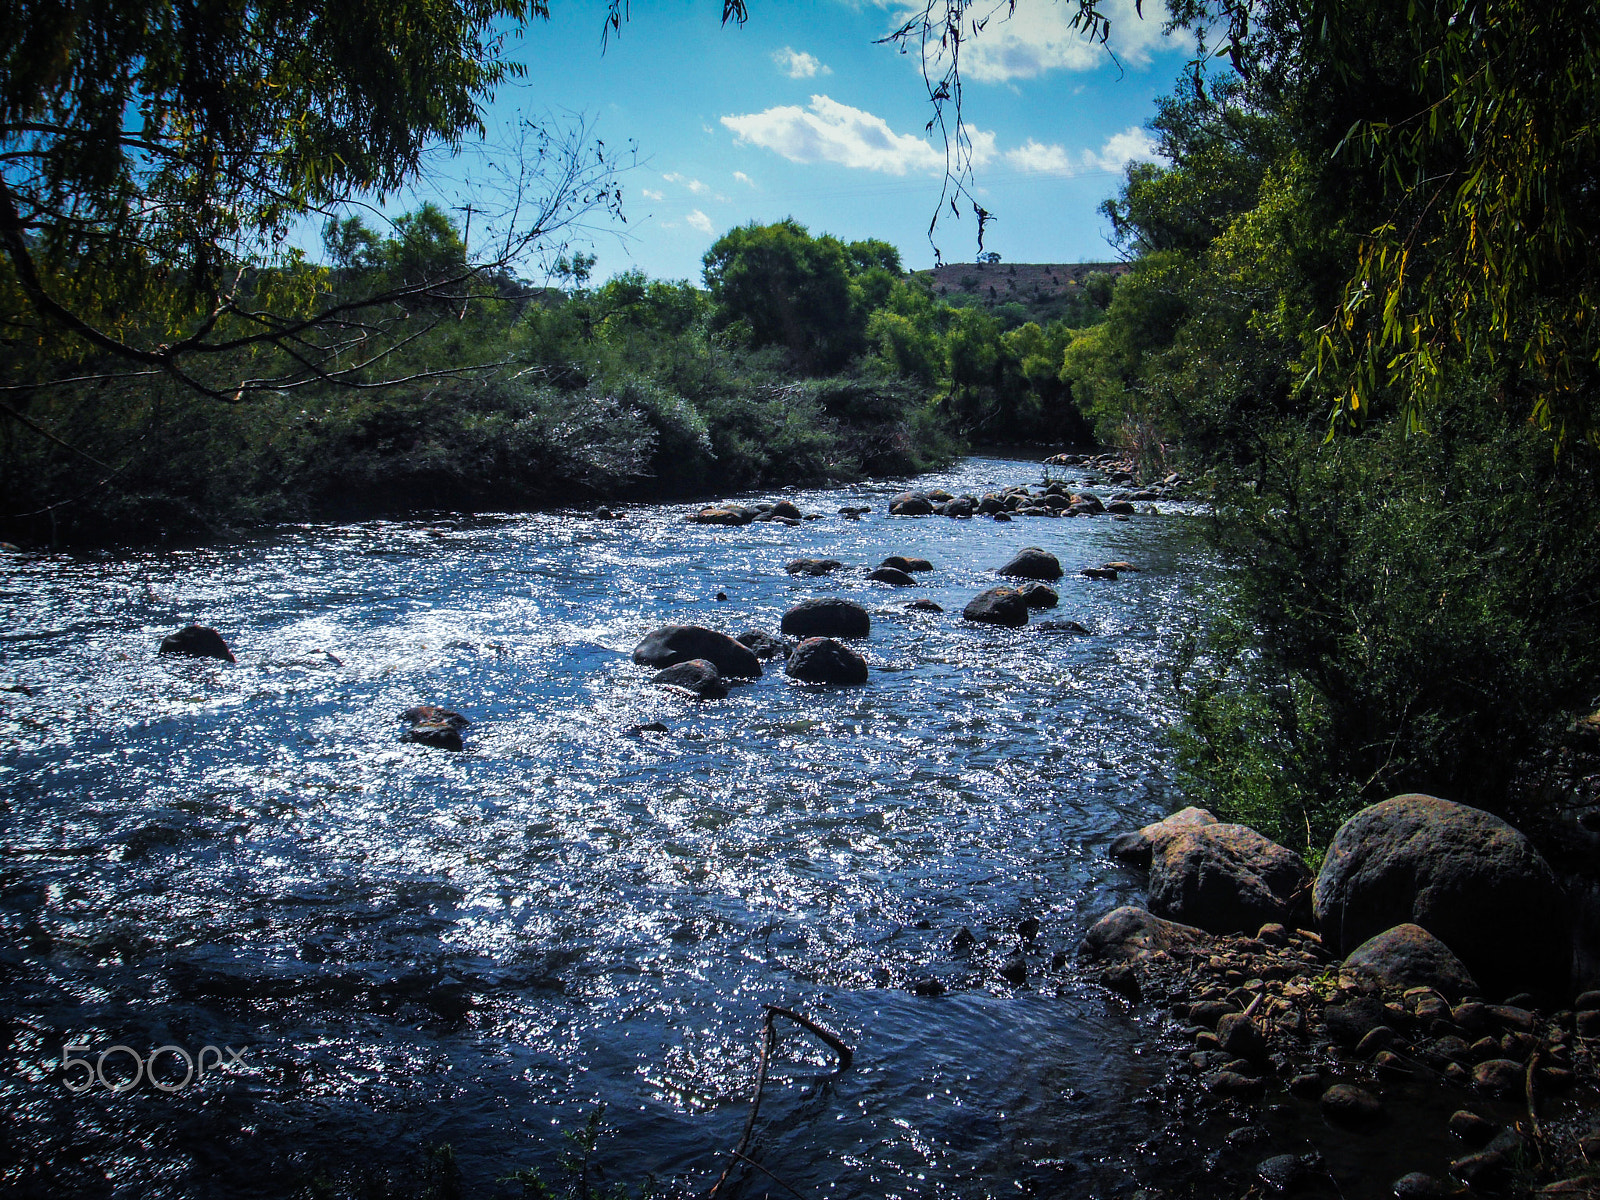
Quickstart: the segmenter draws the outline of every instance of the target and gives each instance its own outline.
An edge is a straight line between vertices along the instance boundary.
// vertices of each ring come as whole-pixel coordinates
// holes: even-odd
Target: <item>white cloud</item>
[[[756,187],[753,181],[748,175],[741,171],[736,171],[732,174],[734,179],[751,187]]]
[[[705,234],[710,234],[713,230],[713,224],[710,218],[700,210],[696,209],[690,211],[685,218],[686,223],[693,228]]]
[[[818,74],[831,75],[833,71],[809,53],[799,52],[786,45],[782,50],[774,52],[772,56],[774,62],[792,79],[812,78]]]
[[[946,164],[943,150],[915,135],[895,133],[881,117],[835,101],[824,95],[812,95],[809,110],[794,106],[778,106],[759,113],[725,116],[720,120],[740,141],[777,152],[792,161],[807,164],[823,162],[899,175],[912,171],[942,173]],[[994,134],[974,129],[971,133],[974,165],[980,165],[994,154]]]
[[[983,83],[1003,83],[1016,79],[1030,79],[1053,70],[1087,71],[1106,64],[1106,47],[1069,26],[1077,5],[1053,0],[1019,0],[1011,16],[997,10],[982,31],[963,42],[961,64],[964,77]],[[1148,0],[1142,19],[1136,11],[1135,0],[1103,0],[1099,8],[1112,21],[1108,48],[1125,64],[1142,67],[1150,63],[1152,50],[1163,43],[1166,8],[1162,0]]]
[[[659,191],[647,188],[641,188],[641,196],[645,199],[653,201],[659,201],[664,199],[664,193]]]
[[[1093,171],[1120,172],[1128,163],[1136,161],[1162,161],[1154,140],[1144,128],[1132,127],[1111,136],[1098,151],[1083,149],[1075,156],[1060,145],[1041,143],[1031,138],[1022,146],[1005,152],[1003,158],[1010,165],[1022,171],[1070,176]]]
[[[669,173],[662,176],[665,181],[683,186],[692,193],[698,195],[703,194],[709,191],[709,186],[697,179],[690,178],[678,173]]]

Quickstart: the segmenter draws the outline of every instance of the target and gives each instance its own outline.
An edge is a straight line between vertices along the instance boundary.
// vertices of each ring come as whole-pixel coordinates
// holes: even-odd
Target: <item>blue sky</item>
[[[701,257],[718,235],[739,224],[793,216],[812,230],[851,240],[875,236],[898,246],[909,269],[933,265],[927,228],[940,194],[943,146],[923,130],[932,113],[916,57],[878,43],[902,19],[902,8],[870,3],[775,4],[752,0],[747,25],[722,27],[718,0],[664,0],[632,4],[630,18],[602,50],[604,0],[551,0],[551,20],[534,22],[507,48],[528,69],[524,79],[499,89],[487,119],[498,130],[526,119],[562,124],[581,120],[613,150],[638,147],[621,176],[627,224],[595,223],[586,240],[598,259],[596,281],[635,266],[655,277],[699,281]],[[1128,0],[1109,3],[1116,61],[1066,28],[1073,1],[1019,0],[1014,17],[1000,12],[963,51],[966,119],[974,134],[977,199],[995,215],[985,246],[1013,262],[1066,262],[1112,258],[1097,205],[1116,190],[1125,162],[1152,152],[1144,126],[1188,59],[1189,45],[1160,36],[1160,6],[1148,3],[1141,21]],[[948,262],[970,260],[976,252],[974,220],[954,220],[947,209],[934,236]],[[476,182],[481,167],[470,154],[441,170]]]

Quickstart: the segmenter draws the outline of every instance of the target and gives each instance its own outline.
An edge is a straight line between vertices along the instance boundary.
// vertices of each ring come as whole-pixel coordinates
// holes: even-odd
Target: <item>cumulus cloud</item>
[[[1041,143],[1031,138],[1021,146],[1008,151],[1003,156],[1006,163],[1022,171],[1070,176],[1093,171],[1120,171],[1132,161],[1161,161],[1154,139],[1141,127],[1131,127],[1108,138],[1099,150],[1084,149],[1074,155],[1061,145]]]
[[[713,224],[710,218],[702,211],[696,209],[690,211],[685,218],[686,223],[693,228],[705,234],[710,234],[713,230]]]
[[[703,194],[709,191],[709,186],[697,179],[691,178],[675,172],[665,174],[661,177],[667,182],[683,186],[692,193],[698,195]]]
[[[772,56],[773,60],[785,74],[794,79],[811,78],[819,74],[826,75],[832,74],[831,68],[824,65],[815,57],[808,53],[796,51],[791,47],[786,46],[781,50],[774,52]]]
[[[794,162],[808,164],[825,162],[901,176],[909,171],[939,173],[946,168],[944,151],[916,135],[895,133],[881,117],[835,101],[824,95],[812,95],[809,107],[777,106],[758,113],[726,116],[720,120],[740,141],[774,151]],[[994,134],[975,130],[971,132],[974,164],[980,165],[994,153]]]
[[[736,171],[732,174],[734,179],[751,187],[755,186],[754,182],[748,175],[741,171]]]
[[[641,195],[644,199],[652,201],[659,201],[664,199],[664,193],[648,188],[641,188]]]
[[[1033,78],[1054,70],[1084,71],[1106,64],[1105,47],[1069,26],[1076,5],[1049,0],[1019,0],[1013,14],[996,13],[980,33],[963,43],[961,63],[964,77],[980,82],[997,83]],[[1099,6],[1111,22],[1110,50],[1124,63],[1136,66],[1149,65],[1152,50],[1163,42],[1162,27],[1166,19],[1165,3],[1155,0],[1146,4],[1142,19],[1135,10],[1135,0],[1106,0]]]

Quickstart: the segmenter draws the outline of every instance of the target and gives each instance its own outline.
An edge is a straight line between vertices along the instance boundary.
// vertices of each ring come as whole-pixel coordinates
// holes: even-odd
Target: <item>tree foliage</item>
[[[38,371],[47,380],[74,368],[164,374],[217,399],[323,380],[372,382],[368,370],[379,347],[414,335],[415,328],[389,329],[386,319],[416,300],[467,299],[483,271],[499,269],[586,208],[617,201],[607,161],[587,150],[583,136],[526,129],[501,171],[510,199],[501,224],[478,259],[407,263],[385,290],[332,297],[323,273],[282,242],[294,221],[356,201],[381,200],[416,177],[429,147],[455,149],[484,130],[479,112],[495,85],[521,71],[503,55],[504,30],[546,13],[542,0],[389,0],[372,4],[322,5],[290,0],[214,0],[196,5],[104,0],[81,4],[20,0],[0,13],[0,325],[14,350],[47,354]]]

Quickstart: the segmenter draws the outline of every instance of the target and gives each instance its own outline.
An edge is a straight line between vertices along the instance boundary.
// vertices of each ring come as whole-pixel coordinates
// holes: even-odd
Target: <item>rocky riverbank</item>
[[[1600,991],[1574,992],[1570,979],[1572,945],[1565,901],[1548,866],[1521,833],[1490,814],[1432,797],[1410,794],[1362,810],[1340,829],[1314,882],[1296,856],[1242,826],[1222,824],[1201,809],[1189,809],[1117,840],[1112,854],[1150,869],[1149,908],[1123,907],[1097,921],[1078,948],[1082,967],[1130,1005],[1166,1011],[1178,1072],[1160,1097],[1173,1121],[1218,1129],[1222,1145],[1198,1160],[1167,1163],[1163,1184],[1143,1195],[1346,1195],[1346,1188],[1407,1198],[1452,1195],[1600,1195],[1597,1054],[1600,1050]],[[1316,1124],[1275,1146],[1270,1118],[1313,1105],[1329,1139],[1370,1141],[1373,1161],[1404,1162],[1408,1141],[1423,1141],[1418,1123],[1443,1122],[1455,1152],[1442,1172],[1419,1146],[1416,1165],[1381,1181],[1344,1178],[1317,1147]]]

